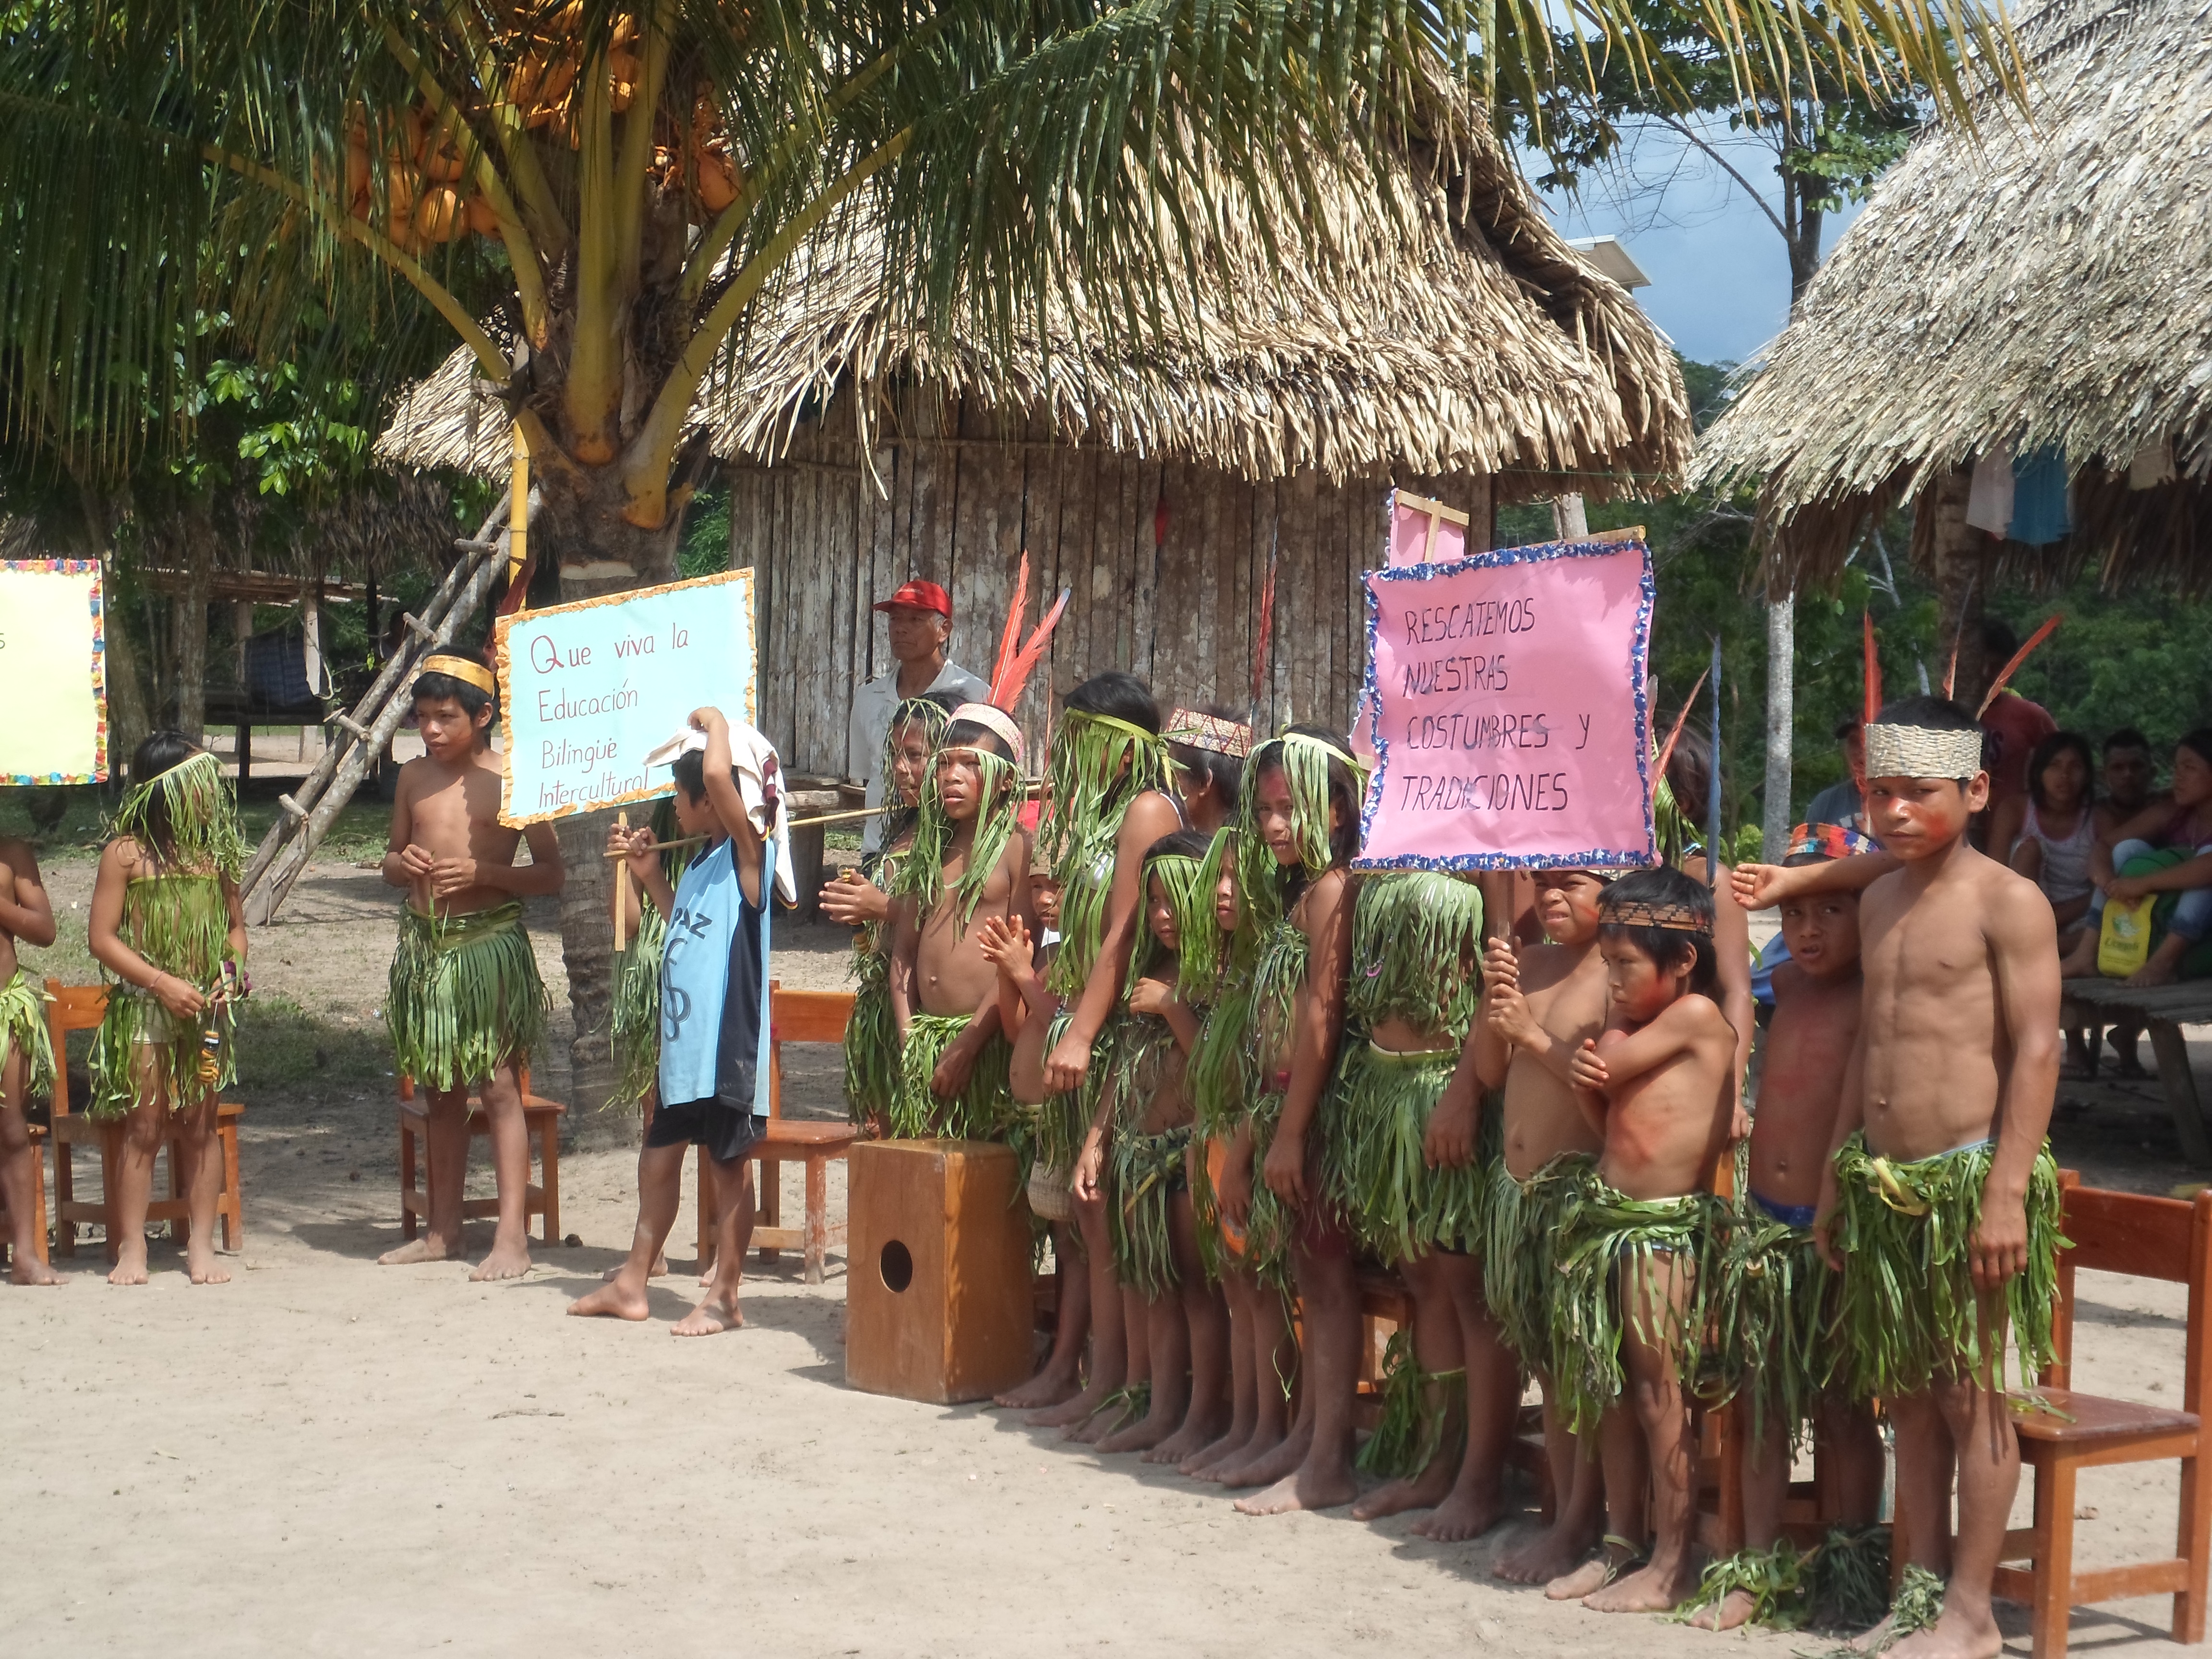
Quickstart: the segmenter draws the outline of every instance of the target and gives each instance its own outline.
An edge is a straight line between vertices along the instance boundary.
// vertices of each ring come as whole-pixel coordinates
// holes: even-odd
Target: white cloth
[[[2004,444],[1978,457],[1972,477],[1966,520],[1967,525],[2002,537],[2006,533],[2014,513],[2015,482],[2011,445]]]
[[[2024,820],[2021,841],[2033,839],[2043,847],[2042,865],[2037,884],[2053,905],[2078,898],[2092,890],[2090,851],[2094,837],[2092,813],[2084,807],[2073,833],[2063,837],[2055,837],[2044,831],[2037,809],[2031,800]]]
[[[898,670],[862,684],[854,690],[848,726],[846,777],[863,781],[866,786],[866,805],[872,808],[880,805],[884,784],[878,771],[893,711],[900,699],[897,685]],[[988,702],[989,687],[967,670],[949,660],[926,690],[927,693],[952,693],[957,702]],[[866,821],[863,836],[863,852],[878,851],[879,828],[872,817]]]
[[[772,840],[775,847],[775,878],[777,892],[787,904],[796,904],[797,896],[789,848],[789,811],[781,799],[786,792],[780,761],[772,743],[758,730],[743,722],[734,722],[728,727],[733,766],[747,815],[757,834],[764,830],[768,814],[765,779],[773,772],[776,777],[780,803],[787,808],[778,812]],[[684,752],[705,752],[708,742],[706,732],[689,727],[649,752],[645,762],[649,769],[670,764]]]

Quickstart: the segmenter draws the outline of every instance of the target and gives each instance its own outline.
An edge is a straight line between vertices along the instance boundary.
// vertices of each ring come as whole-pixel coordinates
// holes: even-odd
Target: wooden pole
[[[626,852],[617,867],[614,918],[613,950],[617,956],[625,951],[627,941],[627,918],[631,887],[631,867]],[[627,810],[623,809],[617,812],[617,830],[627,831],[629,825]]]
[[[530,457],[526,439],[520,422],[515,422],[512,429],[513,448],[507,577],[510,585],[518,579],[525,563],[527,549],[527,507],[530,483]]]

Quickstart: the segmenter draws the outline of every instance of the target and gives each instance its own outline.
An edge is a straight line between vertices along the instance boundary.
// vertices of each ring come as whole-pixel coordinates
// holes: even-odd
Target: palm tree
[[[843,210],[881,232],[888,303],[940,330],[955,316],[1007,343],[1056,298],[1088,295],[1085,313],[1139,341],[1175,326],[1175,268],[1204,241],[1171,204],[1206,199],[1192,180],[1224,178],[1293,206],[1279,234],[1297,238],[1318,170],[1369,159],[1461,94],[1532,111],[1594,58],[1553,52],[1543,12],[1512,0],[21,0],[0,12],[0,220],[20,257],[0,265],[0,342],[39,373],[74,441],[95,450],[128,448],[146,399],[180,394],[198,372],[173,347],[194,307],[218,305],[274,350],[310,293],[338,307],[378,305],[383,284],[411,284],[469,350],[511,409],[542,495],[531,538],[560,561],[566,598],[667,576],[701,441],[689,421],[695,393],[765,289]],[[1744,62],[1751,42],[1851,64],[1869,40],[1955,94],[1963,42],[2000,63],[1984,12],[1887,0],[1700,0],[1723,54]],[[1640,37],[1631,0],[1582,0],[1577,11],[1632,53]]]

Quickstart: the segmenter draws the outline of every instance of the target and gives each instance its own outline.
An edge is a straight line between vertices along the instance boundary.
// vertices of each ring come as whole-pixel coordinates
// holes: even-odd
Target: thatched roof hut
[[[1844,237],[1756,377],[1702,440],[1692,476],[1705,482],[1763,485],[1770,578],[1784,586],[1832,583],[1870,519],[1907,500],[1920,507],[1916,546],[1924,555],[1975,551],[1963,523],[1968,469],[2002,449],[2060,452],[2072,483],[2071,535],[2035,550],[2013,542],[1977,555],[2038,579],[2060,579],[2094,559],[2107,580],[2145,575],[2201,588],[2212,575],[2202,498],[2212,462],[2212,199],[2205,186],[2212,139],[2212,4],[2206,0],[2046,0],[2021,12],[2015,27],[2033,79],[2032,121],[1992,99],[1978,112],[1978,135],[1953,125],[1923,135]],[[2170,454],[2173,481],[2152,483]]]
[[[1496,503],[1577,490],[1601,497],[1671,489],[1688,454],[1687,404],[1670,349],[1629,298],[1558,237],[1507,160],[1481,139],[1449,167],[1409,167],[1401,177],[1414,208],[1410,234],[1348,182],[1334,191],[1326,229],[1340,257],[1304,265],[1272,258],[1249,211],[1223,210],[1230,228],[1173,337],[1142,352],[1114,349],[1088,318],[1060,310],[1006,362],[972,331],[939,339],[894,324],[884,304],[877,239],[860,223],[817,238],[781,280],[694,410],[733,481],[732,562],[762,572],[767,727],[799,770],[840,773],[851,686],[890,665],[867,605],[910,575],[945,583],[956,599],[956,656],[985,671],[1022,550],[1044,592],[1074,591],[1050,659],[1054,691],[1108,665],[1148,676],[1163,702],[1249,697],[1261,593],[1271,556],[1278,560],[1276,624],[1261,712],[1348,722],[1365,651],[1359,573],[1380,557],[1382,495],[1393,482],[1470,508],[1481,542]],[[498,471],[507,460],[505,419],[477,394],[474,366],[460,353],[413,394],[380,447],[394,461]],[[1022,713],[1035,732],[1044,712],[1036,690]]]

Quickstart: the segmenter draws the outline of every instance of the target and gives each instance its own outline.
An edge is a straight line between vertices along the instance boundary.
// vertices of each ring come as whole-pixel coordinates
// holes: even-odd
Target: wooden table
[[[2166,986],[2131,989],[2118,981],[2097,977],[2064,981],[2061,1024],[2069,1029],[2081,1025],[2141,1024],[2148,1033],[2156,1060],[2158,1075],[2186,1160],[2194,1165],[2212,1165],[2212,1133],[2203,1114],[2181,1025],[2212,1024],[2212,980],[2187,981]]]

